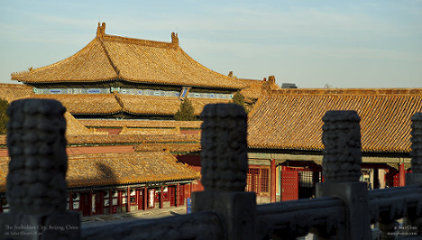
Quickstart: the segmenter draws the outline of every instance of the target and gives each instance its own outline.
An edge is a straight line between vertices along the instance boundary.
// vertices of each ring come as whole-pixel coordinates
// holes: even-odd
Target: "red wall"
[[[200,172],[201,170],[201,168],[200,155],[198,154],[194,155],[177,155],[176,157],[180,163],[181,162],[187,164],[194,170]],[[205,189],[200,181],[201,180],[196,180],[192,182],[192,192],[202,191]]]

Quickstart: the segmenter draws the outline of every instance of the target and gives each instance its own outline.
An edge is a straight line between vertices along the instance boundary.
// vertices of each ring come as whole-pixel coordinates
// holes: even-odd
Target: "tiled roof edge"
[[[308,95],[306,94],[313,95],[396,95],[400,94],[401,95],[405,95],[422,94],[422,88],[353,88],[323,89],[315,89],[309,88],[311,89],[288,89],[268,90],[269,95]]]

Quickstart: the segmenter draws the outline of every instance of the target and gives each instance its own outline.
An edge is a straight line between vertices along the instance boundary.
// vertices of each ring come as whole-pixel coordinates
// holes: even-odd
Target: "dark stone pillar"
[[[406,174],[408,175],[406,181],[407,185],[417,185],[422,186],[422,112],[414,114],[412,118],[411,145],[412,152],[411,153],[411,159],[412,173]],[[413,209],[415,210],[408,211],[408,215],[406,221],[408,224],[412,225],[417,228],[417,235],[422,236],[422,210],[419,208]]]
[[[8,125],[7,142],[10,159],[7,180],[7,199],[10,205],[10,213],[0,215],[0,238],[9,237],[13,234],[23,236],[27,239],[80,239],[80,221],[78,213],[66,211],[66,203],[67,187],[65,179],[67,168],[66,140],[64,135],[66,130],[66,123],[64,115],[66,109],[57,100],[39,99],[24,99],[12,102],[8,110],[8,114],[10,118]],[[8,229],[4,227],[12,225],[24,225],[29,227],[21,230]],[[54,228],[47,228],[47,226],[57,226]]]
[[[227,228],[225,239],[255,239],[255,221],[256,197],[255,193],[249,192],[244,192],[246,184],[246,176],[248,168],[247,149],[247,116],[244,110],[241,106],[234,104],[210,104],[205,106],[201,116],[203,120],[201,139],[202,150],[201,152],[202,178],[201,180],[205,191],[192,193],[193,204],[192,209],[193,212],[204,211],[215,211],[221,218],[222,222]]]
[[[317,184],[316,193],[317,197],[326,196],[333,196],[342,199],[347,208],[345,229],[337,229],[337,239],[356,240],[371,238],[368,201],[367,184],[358,181],[361,174],[361,139],[359,123],[360,119],[358,115],[355,111],[328,111],[323,118],[324,123],[323,130],[322,141],[325,147],[323,151],[323,175],[326,182]],[[324,236],[324,231],[319,235]]]

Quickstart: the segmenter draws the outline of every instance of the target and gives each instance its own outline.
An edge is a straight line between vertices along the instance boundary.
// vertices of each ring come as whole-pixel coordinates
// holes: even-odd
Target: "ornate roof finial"
[[[97,31],[96,35],[98,36],[96,37],[103,37],[105,34],[105,29],[106,25],[104,21],[100,26],[100,22],[98,22]]]
[[[178,34],[173,32],[172,31],[171,36],[172,43],[178,46],[179,44]]]
[[[268,82],[273,83],[275,83],[275,77],[276,76],[272,75],[268,77]]]

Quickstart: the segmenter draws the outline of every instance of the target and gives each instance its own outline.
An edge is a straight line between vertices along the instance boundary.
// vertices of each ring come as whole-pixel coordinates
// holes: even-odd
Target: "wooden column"
[[[159,204],[159,208],[163,208],[163,191],[164,189],[162,185],[160,188],[160,194],[159,197],[160,199],[159,202],[160,200]]]
[[[141,200],[140,195],[141,190],[137,189],[136,190],[136,195],[138,200],[137,203],[137,207],[138,205],[137,209],[140,210],[142,209],[142,205],[141,205],[143,197],[143,195]]]
[[[73,199],[72,192],[69,192],[68,196],[69,194],[69,210],[73,210]]]
[[[276,168],[275,159],[272,159],[271,162],[271,168],[270,173],[271,179],[270,184],[271,182],[270,189],[270,201],[272,202],[276,202]]]
[[[144,201],[143,210],[146,210],[148,206],[148,200],[147,196],[148,194],[148,190],[146,186],[143,191],[144,191],[143,194]]]
[[[179,204],[180,206],[184,206],[185,204],[185,187],[186,185],[184,184],[182,185],[180,185],[179,190],[179,200],[180,198]]]
[[[399,185],[400,187],[405,186],[405,170],[404,163],[401,163],[399,167]]]
[[[379,174],[379,170],[378,168],[374,168],[373,171],[373,189],[379,189],[380,187]]]
[[[127,197],[126,195],[127,199],[127,203],[126,212],[130,212],[130,205],[131,207],[130,200],[130,188],[128,185],[127,190]]]
[[[92,190],[90,190],[89,193],[88,197],[89,213],[89,214],[87,215],[92,216]]]
[[[179,192],[180,190],[179,185],[181,184],[177,184],[175,190],[175,207],[179,206]]]
[[[187,184],[189,185],[185,185],[185,198],[189,198],[191,197],[192,183]]]
[[[109,214],[112,214],[113,205],[112,198],[113,200],[112,192],[113,192],[111,188],[109,190]]]
[[[315,184],[319,182],[319,177],[320,171],[316,170],[313,170],[312,173],[312,180],[313,184]]]
[[[104,191],[101,191],[96,194],[99,194],[99,199],[98,204],[99,202],[99,208],[98,206],[99,211],[98,214],[104,214]]]

